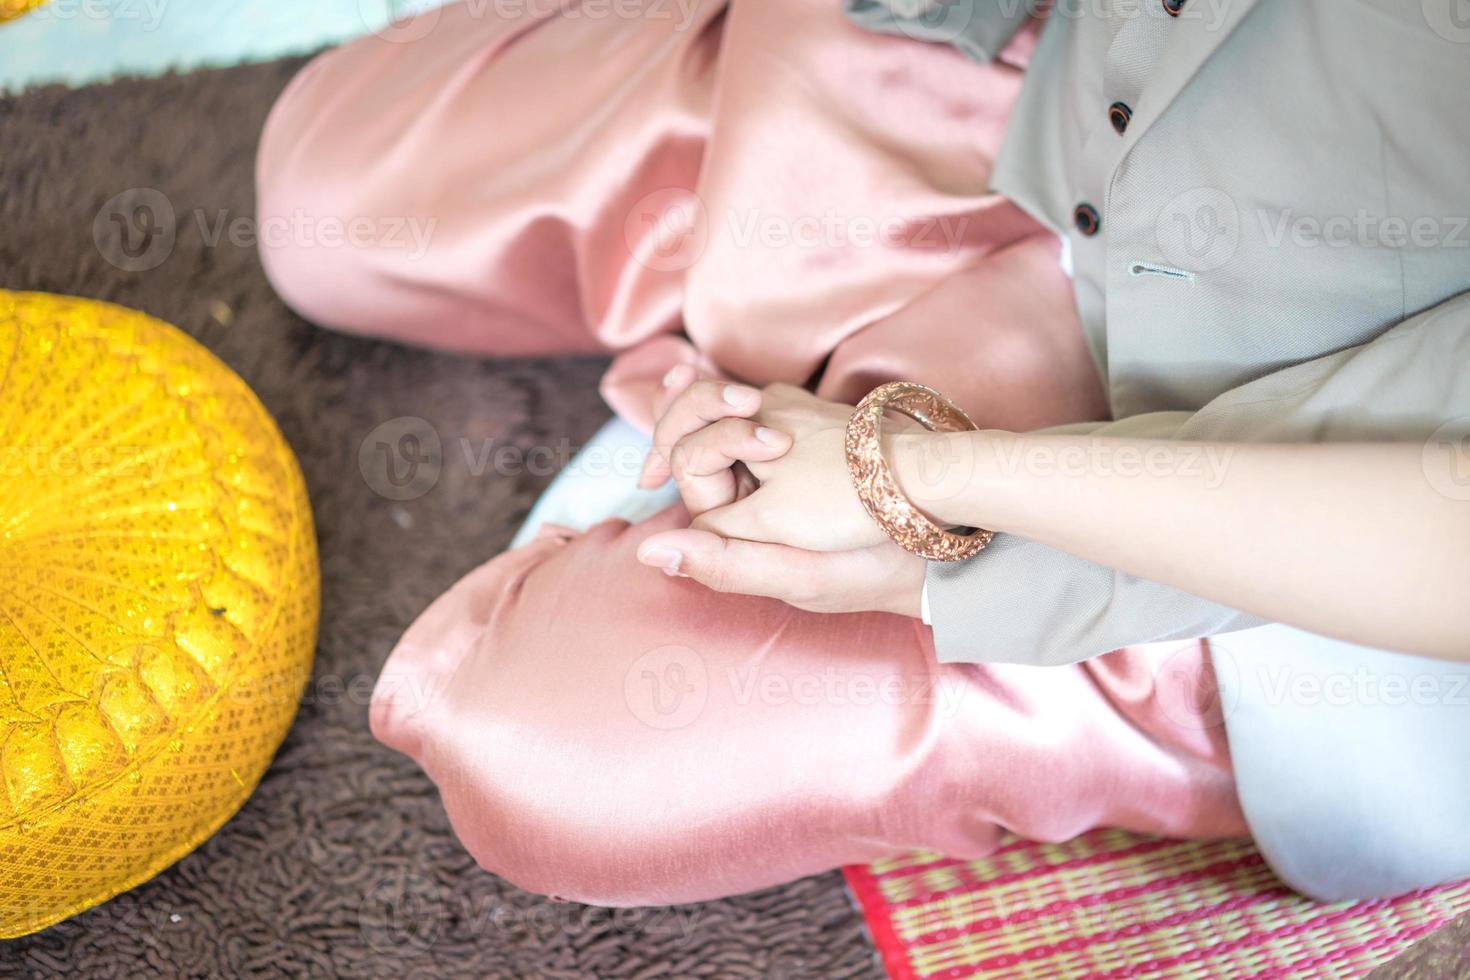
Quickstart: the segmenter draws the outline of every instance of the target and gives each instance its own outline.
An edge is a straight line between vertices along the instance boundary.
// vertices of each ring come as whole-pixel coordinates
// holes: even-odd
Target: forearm
[[[1257,444],[1195,443],[986,432],[907,438],[892,460],[900,484],[918,505],[944,524],[986,527],[1031,539],[1106,566],[1266,618],[1367,645],[1447,657],[1470,657],[1470,504],[1439,493],[1426,477],[1421,444]]]

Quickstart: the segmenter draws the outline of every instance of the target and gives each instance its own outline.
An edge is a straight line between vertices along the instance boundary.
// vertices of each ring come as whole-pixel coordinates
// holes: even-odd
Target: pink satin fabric
[[[1054,238],[984,187],[1033,35],[1022,35],[999,64],[981,67],[942,47],[858,31],[829,0],[741,0],[737,4],[651,5],[643,18],[574,5],[508,20],[491,3],[447,6],[384,38],[366,38],[314,60],[283,94],[262,138],[258,173],[260,218],[309,226],[367,220],[378,237],[333,249],[302,236],[262,237],[264,266],[284,298],[307,317],[340,329],[463,351],[510,355],[613,351],[603,391],[617,412],[646,427],[657,379],[679,361],[758,384],[786,380],[851,403],[879,382],[912,377],[951,393],[981,424],[1022,430],[1103,416],[1102,390],[1082,340]],[[420,617],[385,664],[370,714],[375,735],[418,760],[438,785],[458,835],[482,866],[532,890],[606,905],[659,904],[723,896],[918,847],[970,858],[993,849],[1003,829],[1054,841],[1103,824],[1174,835],[1243,835],[1222,725],[1198,694],[1213,678],[1201,643],[1124,650],[1084,665],[1055,669],[937,664],[927,628],[900,616],[808,614],[770,600],[719,594],[637,564],[633,552],[647,534],[688,522],[676,507],[639,527],[611,520],[580,536],[556,530],[475,570]],[[429,235],[417,249],[401,228],[414,220]]]
[[[549,529],[530,545],[498,557],[467,576],[419,618],[391,655],[375,690],[370,722],[379,739],[417,759],[438,785],[457,835],[482,866],[531,891],[602,905],[665,904],[716,898],[922,847],[962,859],[989,854],[1007,828],[1034,839],[1060,841],[1101,825],[1184,837],[1243,835],[1218,710],[1207,697],[1212,679],[1200,642],[1119,651],[1086,665],[1061,668],[938,664],[927,626],[892,615],[828,616],[805,613],[772,599],[712,594],[698,584],[637,565],[634,554],[644,536],[688,521],[676,507],[639,526],[608,521],[580,536]]]
[[[1054,238],[985,186],[1033,36],[1013,43],[1005,63],[982,67],[941,46],[873,35],[846,22],[833,0],[742,0],[740,4],[696,3],[650,3],[647,17],[614,16],[604,4],[583,15],[504,20],[496,4],[458,4],[425,15],[389,40],[367,37],[314,60],[286,90],[266,126],[257,163],[260,217],[316,229],[368,219],[369,247],[324,247],[308,232],[262,237],[264,266],[281,295],[306,317],[327,326],[443,348],[504,355],[618,351],[603,387],[609,402],[625,418],[647,426],[652,388],[673,363],[696,360],[753,383],[807,383],[820,372],[819,395],[856,402],[879,378],[919,377],[956,396],[975,417],[1019,430],[1102,415],[1106,402],[1082,341]],[[417,248],[404,224],[417,221],[429,248]]]

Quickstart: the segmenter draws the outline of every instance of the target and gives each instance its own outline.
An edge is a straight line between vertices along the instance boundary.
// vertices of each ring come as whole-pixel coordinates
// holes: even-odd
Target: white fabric
[[[605,519],[617,517],[633,523],[649,518],[678,501],[678,494],[672,483],[653,491],[639,489],[636,483],[642,461],[651,447],[650,437],[615,416],[597,432],[553,481],[534,505],[512,542],[512,547],[520,547],[533,539],[541,526],[550,523],[581,532]]]
[[[1376,651],[1275,624],[1210,639],[1241,801],[1260,850],[1283,879],[1323,902],[1390,896],[1464,873],[1470,868],[1470,836],[1463,831],[1470,795],[1465,756],[1470,705],[1470,664],[1454,664]]]

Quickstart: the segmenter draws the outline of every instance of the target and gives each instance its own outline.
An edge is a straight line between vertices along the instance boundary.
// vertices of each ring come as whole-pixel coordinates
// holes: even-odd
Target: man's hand
[[[926,562],[889,541],[867,548],[836,552],[816,552],[775,544],[723,538],[707,531],[693,529],[664,532],[650,537],[639,547],[638,558],[645,564],[661,568],[668,574],[691,578],[717,591],[771,597],[802,609],[824,613],[878,611],[919,618]]]

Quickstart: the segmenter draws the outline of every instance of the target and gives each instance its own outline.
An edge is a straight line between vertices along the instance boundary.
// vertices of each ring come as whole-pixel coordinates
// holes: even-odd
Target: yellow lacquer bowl
[[[48,0],[0,0],[0,22],[2,22],[16,18],[43,5]]]
[[[203,347],[174,328],[135,311],[84,299],[0,291],[0,939],[35,932],[143,882],[197,847],[239,809],[264,772],[296,713],[314,649],[320,598],[312,517],[297,462],[267,412],[242,380]]]

